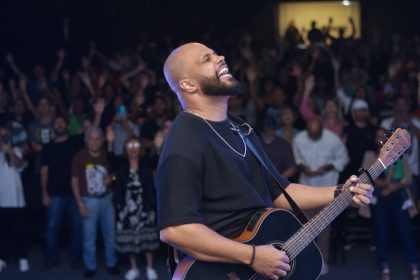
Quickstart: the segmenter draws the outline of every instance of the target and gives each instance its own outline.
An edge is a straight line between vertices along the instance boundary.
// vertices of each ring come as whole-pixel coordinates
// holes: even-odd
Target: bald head
[[[188,78],[189,76],[188,70],[191,68],[191,64],[194,58],[193,54],[197,52],[197,49],[201,49],[205,48],[208,49],[207,47],[199,43],[188,43],[183,45],[182,45],[171,52],[164,64],[164,74],[167,81],[171,88],[174,92],[179,93],[179,81],[184,78]]]
[[[166,60],[164,66],[164,74],[167,81],[171,88],[177,95],[180,102],[183,107],[191,106],[196,107],[203,103],[216,102],[227,103],[228,97],[240,94],[240,86],[238,81],[231,74],[223,56],[219,55],[213,50],[202,44],[198,43],[187,43],[172,51]],[[219,97],[225,97],[220,99]]]
[[[307,130],[309,137],[313,139],[313,140],[317,140],[322,136],[322,132],[323,126],[321,118],[317,117],[314,117],[308,121],[307,126]]]

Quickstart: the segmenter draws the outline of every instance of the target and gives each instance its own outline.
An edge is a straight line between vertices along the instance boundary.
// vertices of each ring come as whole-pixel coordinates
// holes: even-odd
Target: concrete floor
[[[379,275],[377,269],[375,252],[370,250],[368,245],[360,243],[355,245],[348,250],[342,251],[336,258],[336,262],[331,264],[328,274],[319,278],[321,280],[367,280],[378,279]],[[43,260],[43,255],[40,247],[32,247],[29,253],[29,260],[31,268],[29,272],[23,273],[19,272],[17,263],[9,263],[7,269],[0,274],[0,279],[5,280],[66,280],[83,279],[83,270],[82,266],[78,269],[73,269],[66,263],[64,254],[62,263],[56,267],[48,271],[43,271],[41,268]],[[407,265],[405,264],[397,243],[392,246],[392,256],[391,260],[392,278],[399,280],[410,279]],[[118,279],[124,279],[123,274],[128,267],[126,262],[122,257],[121,262],[122,275],[118,276],[110,276],[105,269],[103,257],[98,258],[100,266],[97,272],[95,279],[105,280]],[[157,255],[156,261],[156,265],[160,279],[169,279],[164,262],[165,251],[163,247]],[[142,273],[140,280],[146,279],[144,273]],[[345,254],[345,264],[344,262],[341,254]]]

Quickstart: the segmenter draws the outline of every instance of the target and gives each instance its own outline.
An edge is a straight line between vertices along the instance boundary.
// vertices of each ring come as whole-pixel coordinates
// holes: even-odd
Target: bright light
[[[350,5],[350,1],[346,0],[343,0],[342,3],[344,6],[349,6]]]

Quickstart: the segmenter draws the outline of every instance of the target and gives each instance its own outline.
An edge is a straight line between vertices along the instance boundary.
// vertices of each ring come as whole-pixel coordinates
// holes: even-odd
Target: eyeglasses
[[[126,147],[130,149],[133,149],[140,148],[141,144],[138,142],[130,142],[126,144]]]

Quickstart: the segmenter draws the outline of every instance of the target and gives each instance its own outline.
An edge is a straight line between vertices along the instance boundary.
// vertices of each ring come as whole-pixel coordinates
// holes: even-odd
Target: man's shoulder
[[[87,149],[85,148],[82,149],[76,152],[76,153],[74,157],[74,161],[79,160],[82,158],[84,158],[87,154]]]
[[[336,143],[343,143],[343,142],[339,136],[335,133],[327,129],[323,129],[323,137],[324,137],[329,141],[334,141]]]
[[[180,113],[176,118],[172,124],[169,130],[166,143],[167,141],[169,144],[184,145],[188,145],[195,140],[199,139],[202,134],[202,129],[203,127],[201,122],[200,124],[200,120],[193,116],[190,116],[184,113]]]
[[[293,143],[297,142],[301,142],[306,140],[307,138],[308,140],[308,135],[306,130],[304,130],[299,132],[298,132],[294,138]]]

